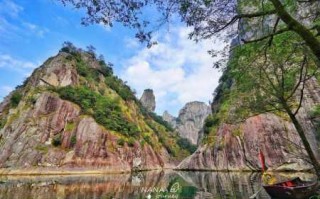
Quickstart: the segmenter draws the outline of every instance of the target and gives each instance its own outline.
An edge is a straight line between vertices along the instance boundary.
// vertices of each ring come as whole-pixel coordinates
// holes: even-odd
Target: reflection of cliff
[[[228,199],[232,198],[237,199],[241,199],[248,198],[255,193],[261,188],[261,173],[223,172],[177,172],[186,182],[195,186],[198,190],[196,197],[200,199],[205,198],[224,199]],[[280,181],[291,178],[298,177],[302,178],[305,180],[315,180],[317,176],[307,173],[278,173],[274,176]],[[256,198],[259,199],[271,199],[263,189]]]
[[[217,199],[240,198],[238,199],[249,198],[253,194],[260,189],[260,173],[236,173],[219,172],[221,173],[213,172],[179,172],[180,176],[189,183],[192,184],[198,188],[198,190],[196,198],[213,198]],[[262,193],[258,198],[262,199],[269,198],[266,193]]]
[[[0,199],[16,198],[49,199],[62,199],[67,198],[72,199],[79,198],[115,198],[119,199],[136,198],[146,198],[149,194],[154,198],[164,198],[167,196],[173,196],[180,198],[191,198],[201,199],[205,198],[218,199],[241,199],[248,198],[260,189],[261,185],[260,181],[261,177],[261,173],[251,173],[203,172],[197,172],[154,171],[150,172],[142,172],[130,174],[115,174],[88,176],[84,175],[78,176],[4,176],[0,177],[0,181],[6,182],[0,185]],[[277,175],[279,180],[291,178],[298,176],[306,180],[311,180],[315,178],[310,174],[295,173],[291,174],[286,173]],[[270,199],[263,190],[257,197],[259,199]],[[170,193],[174,184],[177,189]]]
[[[63,177],[61,176],[43,177],[39,176],[33,177],[10,177],[6,179],[3,176],[0,180],[7,182],[4,184],[0,185],[0,199],[15,198],[43,198],[47,199],[56,198],[121,198],[145,198],[148,193],[140,190],[145,189],[149,189],[153,187],[167,187],[170,180],[171,174],[164,175],[164,172],[154,172],[131,174],[98,175],[96,176],[67,176]]]

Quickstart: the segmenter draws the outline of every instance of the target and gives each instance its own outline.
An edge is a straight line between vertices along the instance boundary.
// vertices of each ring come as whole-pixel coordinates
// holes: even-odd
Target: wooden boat
[[[313,194],[314,196],[319,187],[318,185],[318,181],[303,181],[298,177],[293,179],[270,185],[262,185],[266,191],[272,198],[276,199],[309,199]],[[265,162],[264,154],[262,152],[260,148],[259,154],[259,158],[261,163],[262,170],[264,173],[267,169]]]
[[[308,199],[313,195],[314,195],[319,187],[317,181],[303,181],[298,177],[291,180],[286,181],[278,183],[271,185],[263,185],[263,186],[266,191],[272,198],[285,199]]]

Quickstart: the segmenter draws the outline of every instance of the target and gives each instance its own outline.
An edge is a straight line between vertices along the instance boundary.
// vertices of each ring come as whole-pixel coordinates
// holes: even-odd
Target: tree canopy
[[[179,16],[182,22],[189,26],[193,27],[193,31],[189,36],[196,40],[209,38],[218,33],[227,29],[228,35],[231,37],[238,35],[241,28],[237,27],[244,21],[254,21],[256,25],[249,28],[251,32],[259,28],[260,36],[250,40],[243,39],[242,42],[246,43],[263,41],[269,38],[269,43],[272,43],[272,38],[276,35],[291,31],[300,36],[303,40],[305,45],[309,47],[318,60],[320,60],[320,43],[319,39],[320,31],[320,5],[319,1],[313,0],[286,0],[282,1],[278,0],[123,0],[119,1],[115,0],[58,0],[65,4],[70,4],[79,9],[82,8],[86,10],[86,16],[83,17],[82,23],[86,25],[96,23],[101,23],[111,26],[116,22],[122,23],[123,25],[137,30],[136,37],[141,41],[146,41],[150,47],[152,44],[152,32],[158,27],[169,22],[175,16]],[[142,13],[147,7],[151,7],[158,11],[159,19],[155,22],[158,24],[152,24],[148,17]]]

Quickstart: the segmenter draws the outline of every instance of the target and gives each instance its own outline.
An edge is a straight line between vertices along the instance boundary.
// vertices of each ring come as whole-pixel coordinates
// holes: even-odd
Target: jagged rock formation
[[[140,99],[141,104],[149,111],[152,112],[154,111],[156,107],[156,103],[154,94],[152,89],[145,89]]]
[[[179,115],[177,119],[172,116],[166,111],[164,113],[162,117],[166,121],[170,124],[178,131],[180,136],[186,138],[193,144],[197,144],[203,127],[204,122],[206,118],[211,112],[211,110],[209,106],[202,102],[198,102],[197,101],[193,102],[189,102],[179,111]]]
[[[192,144],[197,144],[200,135],[203,127],[204,122],[206,118],[211,112],[211,110],[209,106],[202,102],[189,102],[181,109],[179,113],[178,120],[177,128],[180,135],[190,140]]]
[[[123,172],[121,171],[160,169],[166,167],[173,167],[173,163],[184,156],[189,155],[187,151],[181,149],[176,143],[177,138],[164,127],[142,110],[130,88],[112,74],[112,69],[102,60],[97,60],[91,53],[80,51],[67,51],[61,52],[56,56],[49,59],[40,67],[34,71],[32,75],[24,84],[10,94],[0,105],[0,173],[26,173],[30,174],[49,173],[81,173],[85,170],[92,172]]]

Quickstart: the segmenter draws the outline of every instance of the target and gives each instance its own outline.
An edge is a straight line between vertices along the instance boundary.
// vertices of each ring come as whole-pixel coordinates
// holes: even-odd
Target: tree
[[[72,42],[68,41],[64,41],[66,42],[63,42],[62,47],[60,51],[62,52],[73,53],[77,51],[78,49],[74,46]]]
[[[86,47],[87,49],[87,53],[88,53],[94,58],[96,58],[96,48],[92,45],[90,45]]]
[[[102,23],[106,25],[112,26],[114,22],[119,22],[126,26],[137,30],[136,37],[141,41],[147,41],[149,46],[152,44],[151,35],[154,30],[151,26],[149,18],[143,15],[142,10],[146,7],[155,7],[159,13],[159,19],[156,24],[151,25],[158,27],[170,21],[177,14],[186,25],[193,27],[193,32],[189,35],[196,40],[209,38],[223,30],[228,29],[229,36],[234,37],[238,32],[237,25],[239,21],[248,20],[253,20],[258,22],[257,26],[249,27],[254,29],[256,28],[261,29],[266,22],[272,18],[271,23],[273,28],[263,32],[262,36],[249,41],[242,40],[246,43],[251,42],[258,42],[269,39],[272,44],[272,39],[275,35],[282,34],[286,32],[293,32],[300,36],[303,40],[305,45],[309,47],[320,63],[320,42],[318,38],[320,34],[320,5],[319,1],[313,0],[286,0],[282,1],[278,0],[204,0],[200,1],[188,0],[129,0],[125,1],[105,0],[58,0],[65,4],[69,3],[77,8],[85,8],[87,15],[83,19],[83,24]],[[300,11],[308,8],[307,16],[296,17]],[[305,23],[307,17],[309,23]]]
[[[298,45],[293,42],[297,40],[296,35],[288,32],[274,37],[273,48],[266,48],[253,43],[248,45],[236,47],[235,51],[231,60],[230,69],[235,82],[236,93],[241,99],[242,104],[238,106],[238,111],[249,108],[252,111],[242,117],[246,118],[256,114],[268,112],[272,112],[277,114],[285,112],[294,125],[306,151],[315,169],[318,176],[320,176],[320,166],[312,150],[305,133],[300,123],[296,117],[303,103],[304,91],[309,79],[314,77],[318,70],[315,60],[310,57],[311,51],[304,46]]]
[[[320,2],[315,0],[208,0],[129,0],[125,1],[105,0],[59,0],[65,3],[70,3],[77,8],[85,8],[88,14],[83,20],[83,24],[102,23],[112,26],[112,22],[119,22],[131,28],[137,29],[136,37],[141,41],[147,41],[149,46],[153,43],[151,39],[152,30],[149,19],[143,17],[142,9],[148,6],[155,7],[159,12],[160,19],[157,25],[166,23],[177,14],[186,25],[194,28],[189,37],[196,40],[209,38],[223,31],[227,31],[228,36],[233,38],[238,34],[240,42],[250,46],[246,50],[251,49],[254,59],[242,58],[250,69],[246,75],[252,75],[254,85],[258,85],[260,89],[253,89],[256,101],[264,105],[255,108],[273,111],[268,109],[272,107],[276,110],[286,112],[295,126],[302,140],[306,150],[315,168],[318,175],[320,175],[320,166],[314,156],[301,126],[295,117],[301,105],[306,78],[313,76],[308,69],[309,63],[313,61],[317,66],[315,70],[320,69]],[[275,39],[288,34],[295,36],[292,41],[295,46],[290,47],[291,53],[283,51],[284,48],[275,43]],[[294,111],[294,97],[300,89],[300,101],[298,106]],[[294,61],[283,60],[282,54],[273,54],[279,49]],[[300,16],[302,10],[307,11],[305,15]],[[248,86],[250,80],[242,84]],[[255,34],[248,37],[247,32]],[[294,57],[298,52],[299,58]],[[251,66],[257,66],[258,70]]]

